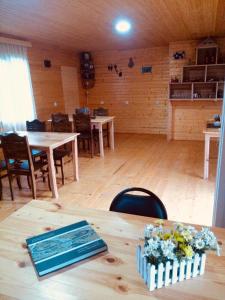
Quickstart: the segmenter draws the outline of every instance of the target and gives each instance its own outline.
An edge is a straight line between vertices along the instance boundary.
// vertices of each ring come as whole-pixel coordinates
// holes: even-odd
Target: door
[[[78,79],[77,68],[73,67],[63,66],[62,65],[61,70],[62,84],[63,88],[63,92],[65,107],[65,112],[71,114],[75,112],[75,108],[79,108],[79,98]]]

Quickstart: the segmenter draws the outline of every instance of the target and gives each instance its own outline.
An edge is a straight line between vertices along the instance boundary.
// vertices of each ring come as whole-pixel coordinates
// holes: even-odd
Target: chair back
[[[26,127],[27,131],[40,132],[46,132],[46,126],[45,122],[41,122],[40,120],[36,119],[32,121],[26,121]]]
[[[57,114],[52,114],[52,123],[55,123],[63,121],[69,121],[69,115],[67,114],[59,113],[55,113]]]
[[[72,132],[72,122],[66,120],[62,120],[58,122],[52,124],[52,131],[57,132],[66,132],[64,133],[69,132],[67,133],[71,132]]]
[[[31,153],[27,137],[25,136],[20,136],[15,133],[10,133],[10,134],[2,136],[1,137],[1,143],[7,168],[9,171],[10,167],[10,161],[15,161],[14,165],[19,164],[24,160],[28,161],[29,169],[33,168]]]
[[[109,110],[102,107],[100,107],[96,109],[95,108],[93,112],[94,116],[108,116],[109,115],[108,111]]]
[[[80,108],[76,108],[75,110],[75,114],[87,114],[87,115],[91,114],[91,112],[89,108],[87,107],[84,107]]]
[[[166,209],[161,200],[153,193],[148,190],[142,188],[136,187],[126,189],[119,193],[113,200],[110,207],[110,211],[113,211],[125,213],[137,215],[150,217],[163,219],[167,219],[167,214]],[[138,195],[128,194],[133,191],[142,192],[147,195]]]
[[[83,134],[90,134],[92,133],[91,126],[91,118],[89,114],[82,114],[78,113],[80,114],[74,114],[73,117],[75,133],[76,132]]]

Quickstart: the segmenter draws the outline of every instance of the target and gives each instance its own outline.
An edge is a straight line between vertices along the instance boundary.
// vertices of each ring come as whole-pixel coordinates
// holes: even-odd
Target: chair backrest
[[[66,120],[62,120],[58,122],[52,124],[52,131],[57,132],[72,132],[72,122]]]
[[[27,137],[25,136],[20,136],[15,133],[10,133],[10,134],[2,136],[1,137],[1,143],[7,168],[8,169],[10,169],[10,161],[14,160],[16,162],[14,163],[16,166],[16,163],[20,164],[20,162],[25,160],[28,161],[29,169],[33,168],[32,158],[31,157],[31,153]]]
[[[84,107],[80,108],[76,108],[75,110],[75,114],[87,114],[87,115],[91,114],[91,112],[89,108],[87,107]]]
[[[95,108],[93,112],[94,116],[108,116],[109,115],[108,111],[109,110],[102,107],[100,107],[96,109]]]
[[[26,127],[27,131],[43,132],[47,131],[46,130],[46,126],[45,122],[41,122],[40,120],[36,119],[32,121],[26,121]]]
[[[55,113],[57,114],[52,114],[52,123],[55,123],[63,121],[69,121],[69,115],[67,114],[59,113]]]
[[[82,133],[80,134],[85,134],[89,133],[90,134],[92,133],[91,126],[91,118],[89,114],[82,114],[78,113],[73,115],[74,126],[75,132]]]
[[[113,200],[110,207],[110,211],[114,211],[119,212],[131,214],[151,217],[163,219],[167,219],[167,214],[166,209],[161,200],[153,193],[148,190],[142,188],[135,187],[129,188],[124,190],[117,195]],[[133,191],[142,192],[147,195],[138,195],[128,194]]]

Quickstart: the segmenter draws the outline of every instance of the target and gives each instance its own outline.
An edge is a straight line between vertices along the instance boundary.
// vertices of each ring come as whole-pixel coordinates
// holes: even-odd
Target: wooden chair
[[[76,108],[75,110],[75,114],[85,114],[90,115],[91,113],[90,109],[87,107],[82,107],[80,108]]]
[[[46,132],[46,123],[41,121],[37,119],[36,119],[32,121],[26,121],[26,127],[27,131],[34,132]],[[33,149],[31,150],[32,156],[33,158],[40,157],[47,154],[45,152],[37,149]]]
[[[109,115],[108,111],[109,110],[102,107],[100,107],[98,108],[93,110],[94,117],[95,116],[107,116]],[[103,138],[106,138],[107,142],[107,143],[108,148],[110,146],[109,141],[109,125],[108,123],[104,125],[106,125],[105,127],[103,124]],[[98,129],[94,128],[95,131],[96,129],[96,134],[98,133]]]
[[[46,123],[44,122],[39,121],[41,120],[36,119],[32,121],[26,121],[26,127],[27,131],[40,132],[46,132]]]
[[[52,114],[52,124],[55,123],[57,123],[63,121],[69,121],[69,115],[67,114],[59,113],[55,113],[57,114]]]
[[[62,183],[64,186],[64,176],[63,163],[64,157],[69,156],[70,156],[72,151],[72,147],[71,142],[66,144],[55,149],[53,153],[54,155],[54,160],[56,169],[57,171],[57,167],[60,167],[61,171],[62,179]],[[55,132],[72,132],[72,122],[71,122],[67,120],[62,120],[52,124],[52,130]]]
[[[32,193],[33,199],[36,199],[36,175],[39,170],[43,173],[43,169],[47,164],[47,162],[40,160],[36,162],[32,160],[31,152],[30,149],[27,138],[26,136],[22,137],[14,133],[12,133],[1,137],[1,143],[6,164],[7,173],[9,178],[10,190],[12,196],[12,200],[14,200],[12,185],[13,175],[17,176],[17,177],[22,175],[27,176],[28,182],[30,183],[29,179],[31,178],[31,186],[29,185],[32,189]],[[49,183],[49,177],[48,180]],[[13,164],[12,162],[13,159]],[[47,169],[46,172],[47,174]]]
[[[162,202],[155,194],[148,190],[142,188],[136,187],[132,187],[134,188],[129,188],[124,190],[117,195],[113,200],[110,207],[110,211],[132,214],[137,215],[158,218],[163,219],[167,219],[167,214],[166,209]],[[128,192],[135,192],[135,191],[144,193],[146,195],[133,195]]]
[[[85,143],[87,140],[88,145],[88,149],[91,149],[91,157],[93,157],[94,153],[94,144],[98,141],[97,136],[93,131],[91,125],[91,118],[89,114],[86,114],[81,113],[77,114],[74,114],[73,116],[74,128],[75,132],[81,133],[80,134],[78,137],[78,141],[79,145],[82,141],[83,145],[83,149],[85,150]]]

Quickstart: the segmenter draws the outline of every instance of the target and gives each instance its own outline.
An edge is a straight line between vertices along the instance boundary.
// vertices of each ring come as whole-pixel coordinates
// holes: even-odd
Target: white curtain
[[[32,120],[36,117],[36,113],[34,100],[29,65],[27,55],[27,49],[22,46],[7,44],[0,44],[0,125],[1,129],[6,131],[11,130],[15,131],[18,130],[25,130],[26,126],[26,120]]]

